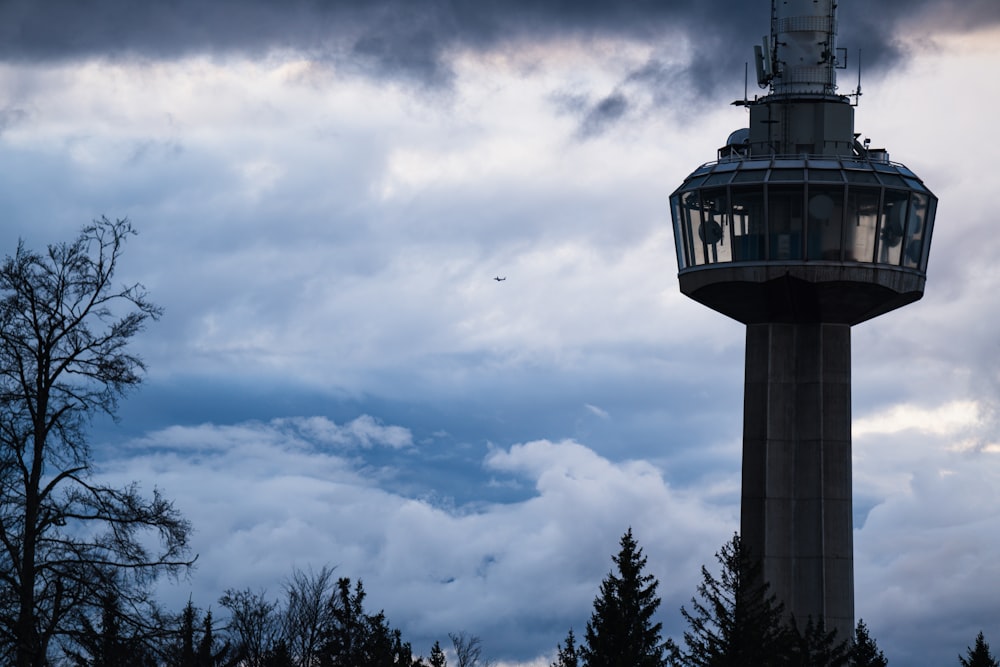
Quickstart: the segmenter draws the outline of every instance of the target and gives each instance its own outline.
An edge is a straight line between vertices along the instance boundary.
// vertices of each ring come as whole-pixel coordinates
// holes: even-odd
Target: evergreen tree
[[[301,664],[296,662],[291,653],[285,640],[279,639],[266,653],[263,663],[264,667],[301,667]]]
[[[557,660],[551,664],[550,667],[579,667],[579,656],[580,652],[576,645],[575,635],[572,629],[570,629],[565,640],[564,644],[557,645]]]
[[[974,647],[968,648],[967,657],[958,656],[962,667],[1000,667],[997,660],[991,654],[989,646],[986,642],[982,631],[980,631],[976,639]]]
[[[72,667],[153,667],[155,661],[151,652],[142,638],[136,635],[133,628],[125,626],[118,596],[112,591],[102,596],[100,603],[101,612],[99,624],[95,624],[89,617],[82,617],[77,624],[78,629],[71,643],[64,648],[65,655]]]
[[[863,621],[859,619],[855,632],[855,640],[850,652],[850,667],[887,667],[888,664],[883,652],[879,649],[874,639],[870,636],[867,628]]]
[[[165,667],[230,667],[238,662],[237,657],[228,642],[220,643],[215,635],[212,613],[208,610],[203,617],[190,599],[179,617],[165,623],[165,626],[176,628],[169,632],[169,637],[162,649],[161,664]]]
[[[620,553],[612,558],[618,571],[610,573],[602,582],[599,594],[594,602],[594,610],[586,628],[585,641],[578,651],[584,667],[660,667],[666,664],[664,655],[666,646],[661,640],[662,624],[652,622],[661,600],[656,595],[658,583],[653,575],[642,573],[647,561],[629,529],[620,540]]]
[[[410,644],[402,640],[401,631],[390,627],[384,613],[366,614],[363,605],[365,594],[362,582],[358,581],[352,591],[350,578],[339,578],[335,592],[330,602],[332,606],[330,626],[324,638],[320,656],[320,667],[419,667],[420,661],[414,661]]]
[[[783,608],[763,580],[759,564],[751,561],[743,550],[739,535],[735,535],[716,555],[721,570],[717,578],[702,566],[702,582],[696,590],[700,599],[692,598],[691,612],[682,607],[681,612],[689,627],[683,636],[685,649],[671,644],[671,663],[688,667],[769,667],[783,664],[789,653],[790,634],[782,620]]]
[[[197,612],[190,598],[181,616],[180,642],[180,658],[179,663],[180,667],[197,667],[195,655],[195,625]]]
[[[850,650],[846,640],[837,641],[836,630],[826,631],[824,621],[815,622],[810,617],[804,629],[800,631],[793,620],[787,663],[788,667],[848,667],[850,656]]]
[[[365,595],[362,582],[358,581],[352,594],[350,578],[340,578],[337,583],[336,592],[331,602],[332,608],[332,622],[327,634],[323,648],[322,667],[349,667],[364,665],[364,649],[366,625],[363,608],[363,602]]]
[[[447,667],[447,661],[443,650],[438,641],[435,641],[430,653],[430,667]]]

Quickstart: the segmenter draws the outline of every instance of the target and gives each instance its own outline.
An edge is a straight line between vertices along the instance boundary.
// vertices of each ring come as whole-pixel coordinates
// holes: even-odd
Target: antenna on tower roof
[[[762,44],[754,46],[756,72],[758,84],[761,88],[765,88],[771,81],[774,77],[773,61],[771,51],[771,45],[768,37],[764,36],[762,40]]]
[[[851,93],[847,96],[854,98],[853,106],[858,106],[860,98],[862,94],[861,79],[862,69],[861,48],[858,51],[858,77],[856,90]],[[845,66],[846,64],[846,57],[845,59]]]

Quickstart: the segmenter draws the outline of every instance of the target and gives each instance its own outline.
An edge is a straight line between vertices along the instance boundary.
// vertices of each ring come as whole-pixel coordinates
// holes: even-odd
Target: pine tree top
[[[1000,667],[1000,663],[992,655],[988,644],[985,640],[983,632],[979,631],[974,646],[968,649],[967,657],[959,656],[959,661],[963,667]]]

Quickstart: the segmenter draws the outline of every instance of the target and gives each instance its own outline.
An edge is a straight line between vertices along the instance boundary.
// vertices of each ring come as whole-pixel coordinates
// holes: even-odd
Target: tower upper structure
[[[768,94],[739,102],[749,110],[749,126],[732,133],[713,161],[696,168],[670,196],[681,291],[691,298],[747,325],[740,534],[751,558],[761,560],[763,576],[801,629],[810,619],[838,632],[838,639],[851,638],[854,628],[850,349],[851,326],[920,299],[923,294],[937,199],[913,170],[890,160],[885,149],[874,149],[855,132],[852,96],[837,93],[836,73],[846,59],[835,45],[837,0],[771,0],[771,32],[755,50],[758,82]]]
[[[914,172],[889,158],[888,152],[858,140],[851,97],[837,93],[836,72],[845,58],[835,44],[837,25],[835,0],[771,0],[771,33],[755,48],[757,79],[769,94],[741,102],[749,109],[749,127],[732,132],[715,160],[697,168],[670,197],[681,290],[690,297],[744,323],[806,320],[855,324],[922,298],[937,199]]]

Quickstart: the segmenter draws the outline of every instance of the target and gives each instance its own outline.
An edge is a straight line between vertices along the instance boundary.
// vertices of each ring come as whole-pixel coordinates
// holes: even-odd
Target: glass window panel
[[[808,192],[807,259],[814,260],[840,261],[844,219],[843,202],[844,194],[843,187],[819,187],[811,185]]]
[[[732,187],[731,192],[731,213],[733,237],[733,261],[761,261],[765,259],[766,223],[763,192],[761,188],[740,188]]]
[[[900,261],[902,245],[907,213],[906,211],[909,195],[907,191],[886,190],[880,220],[880,227],[878,239],[878,263],[898,265]]]
[[[925,222],[927,218],[929,204],[927,194],[912,193],[911,197],[907,220],[906,232],[903,244],[903,266],[910,268],[918,268],[923,255],[922,248],[925,237]]]
[[[774,167],[778,168],[799,167],[803,167],[805,163],[804,159],[776,159],[774,162]]]
[[[677,257],[678,270],[684,270],[687,266],[684,249],[683,218],[681,208],[681,200],[680,196],[675,195],[670,198],[672,215],[672,224],[674,231],[675,250]]]
[[[880,189],[851,186],[848,190],[848,199],[845,224],[845,259],[849,261],[873,262],[879,209]]]
[[[776,260],[802,260],[802,239],[804,186],[792,187],[775,186],[768,189],[769,259]]]
[[[878,184],[879,182],[873,171],[863,171],[849,170],[845,172],[848,182]]]
[[[733,172],[724,172],[720,173],[713,173],[705,179],[703,186],[708,186],[728,183],[733,176]]]
[[[839,170],[840,166],[839,162],[835,160],[817,159],[809,159],[808,164],[809,168],[831,169]]]
[[[682,193],[682,207],[683,223],[688,262],[688,266],[699,266],[706,263],[705,245],[698,237],[697,231],[701,224],[699,193],[696,191]]]
[[[769,181],[799,181],[804,180],[804,169],[772,169],[769,177]]]
[[[700,185],[708,177],[701,175],[703,176],[694,176],[690,177],[683,185],[683,189],[690,190]]]
[[[808,181],[838,182],[842,182],[843,178],[839,170],[826,170],[810,168],[808,176]]]
[[[877,162],[872,162],[872,165],[875,170],[881,172],[885,172],[898,173],[896,167],[893,165],[885,164]]]
[[[760,169],[755,169],[753,170],[742,170],[737,172],[733,180],[733,183],[744,182],[764,182],[767,171]]]
[[[885,185],[892,186],[905,186],[906,184],[904,180],[898,174],[879,173],[879,178]]]
[[[927,267],[929,251],[936,213],[937,200],[934,196],[930,196],[928,208],[924,225],[924,235],[923,252],[919,268],[922,271],[926,271]]]
[[[917,180],[910,178],[904,178],[904,182],[912,189],[921,192],[926,192],[926,188],[922,183]]]
[[[699,240],[705,244],[707,263],[728,262],[732,260],[732,240],[726,193],[725,188],[701,190],[702,215],[703,221],[698,231]]]
[[[732,162],[718,163],[713,172],[725,172],[732,171],[736,170],[741,163],[740,161],[734,161]]]

